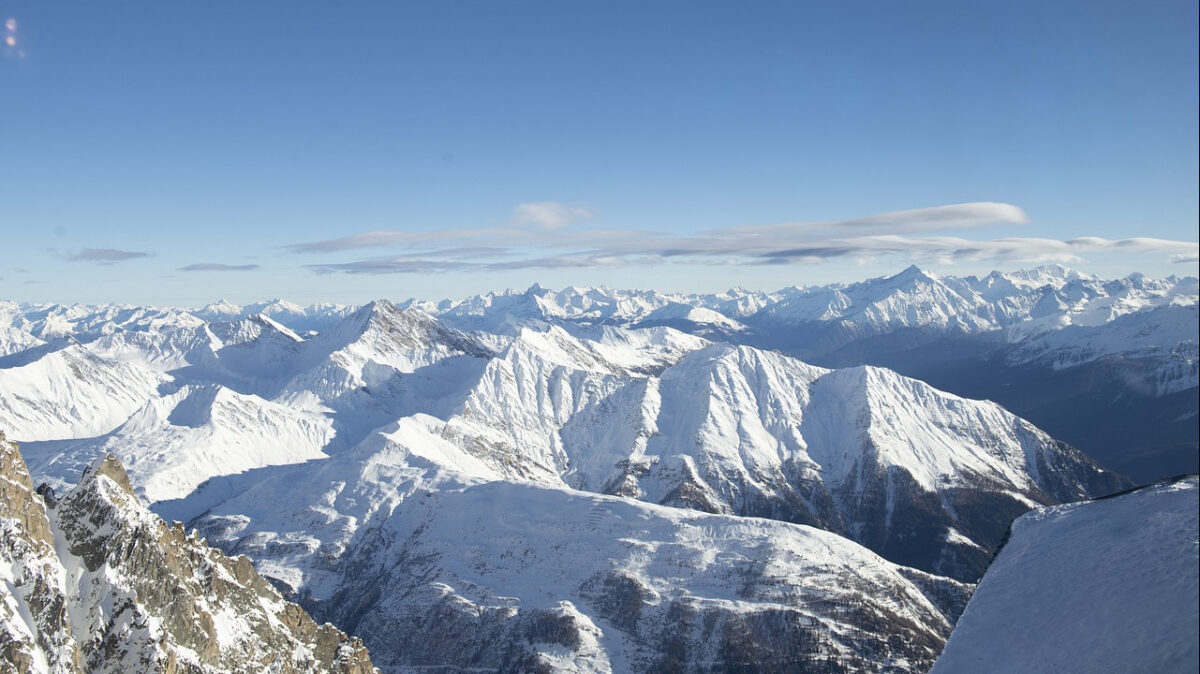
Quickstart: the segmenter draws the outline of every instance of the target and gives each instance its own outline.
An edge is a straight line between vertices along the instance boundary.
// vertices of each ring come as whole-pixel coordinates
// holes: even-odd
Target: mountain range
[[[1132,484],[1110,462],[1110,447],[1073,447],[997,395],[966,398],[883,366],[888,362],[988,389],[981,372],[1009,395],[1082,376],[1119,387],[1119,400],[1095,399],[1080,416],[1124,413],[1109,422],[1150,428],[1140,410],[1151,405],[1167,416],[1127,463],[1153,473],[1195,460],[1197,361],[1197,279],[1095,279],[1059,267],[965,279],[912,270],[852,285],[695,295],[596,288],[493,293],[457,302],[299,306],[277,301],[241,308],[225,301],[199,309],[0,304],[0,427],[18,441],[33,476],[59,492],[86,482],[98,459],[110,455],[126,467],[131,492],[164,519],[183,522],[226,553],[245,556],[284,596],[363,641],[384,672],[423,667],[537,669],[552,671],[718,671],[756,663],[774,670],[926,671],[1014,518],[1033,508],[1102,495]]]

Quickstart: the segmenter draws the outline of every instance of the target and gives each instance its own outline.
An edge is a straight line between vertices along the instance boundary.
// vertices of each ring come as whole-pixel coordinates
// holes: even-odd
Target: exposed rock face
[[[124,469],[111,455],[95,462],[84,474],[82,480],[49,511],[35,490],[19,451],[0,436],[0,575],[6,582],[0,586],[0,663],[22,672],[311,672],[369,674],[374,671],[364,646],[330,625],[318,625],[298,606],[284,600],[245,557],[231,558],[151,514],[136,498]]]
[[[55,551],[55,541],[43,502],[36,494],[26,466],[15,444],[11,444],[0,431],[0,582],[0,644],[0,670],[23,672],[83,672],[83,655],[72,632],[63,568]]]

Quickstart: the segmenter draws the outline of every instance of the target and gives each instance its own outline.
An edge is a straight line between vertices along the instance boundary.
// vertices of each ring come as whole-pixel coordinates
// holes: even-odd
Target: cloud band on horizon
[[[849,220],[740,226],[707,231],[694,235],[672,235],[646,231],[593,229],[557,231],[504,228],[452,229],[420,232],[380,231],[288,247],[294,252],[335,252],[349,249],[402,244],[411,249],[400,255],[371,257],[352,261],[304,265],[316,273],[388,274],[562,268],[584,268],[675,262],[763,264],[815,263],[846,258],[865,263],[885,257],[900,257],[912,262],[940,264],[989,261],[1052,262],[1079,262],[1085,254],[1118,252],[1168,255],[1173,260],[1193,260],[1200,248],[1197,243],[1142,237],[1119,239],[1081,237],[1065,240],[1031,237],[976,239],[945,235],[905,236],[912,233],[972,229],[997,225],[1017,226],[1031,224],[1028,215],[1016,205],[994,202],[977,202],[891,212]],[[442,245],[442,251],[421,251],[420,246]],[[548,254],[529,255],[530,249],[540,249]]]

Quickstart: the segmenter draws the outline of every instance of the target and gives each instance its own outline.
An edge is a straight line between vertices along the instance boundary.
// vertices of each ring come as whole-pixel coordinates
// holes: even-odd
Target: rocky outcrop
[[[23,672],[252,672],[368,674],[375,671],[363,644],[330,625],[318,625],[298,606],[283,599],[245,557],[229,558],[177,524],[168,525],[140,504],[120,463],[110,455],[94,462],[85,472],[79,484],[59,500],[37,494],[16,446],[0,439],[0,526],[4,534],[0,553],[0,649],[0,665]]]
[[[16,445],[8,442],[0,431],[0,582],[0,671],[33,672],[82,672],[84,659],[72,630],[63,567],[56,553],[55,540],[43,501],[35,492],[30,475]]]

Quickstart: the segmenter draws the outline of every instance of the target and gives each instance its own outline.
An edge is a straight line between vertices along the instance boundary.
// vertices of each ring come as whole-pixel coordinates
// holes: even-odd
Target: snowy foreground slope
[[[984,576],[933,670],[934,674],[977,671],[1022,673],[1033,672],[1195,672],[1200,670],[1200,562],[1197,538],[1200,531],[1200,481],[1193,477],[1147,487],[1114,498],[1045,508],[1026,514],[1013,524],[1011,538]]]
[[[122,467],[110,457],[93,463],[77,486],[59,500],[36,493],[19,451],[0,434],[0,633],[0,671],[56,673],[162,671],[201,674],[224,672],[340,672],[346,674],[369,674],[374,671],[363,645],[330,625],[317,626],[300,607],[286,601],[255,571],[247,558],[231,559],[150,513],[134,496]]]

